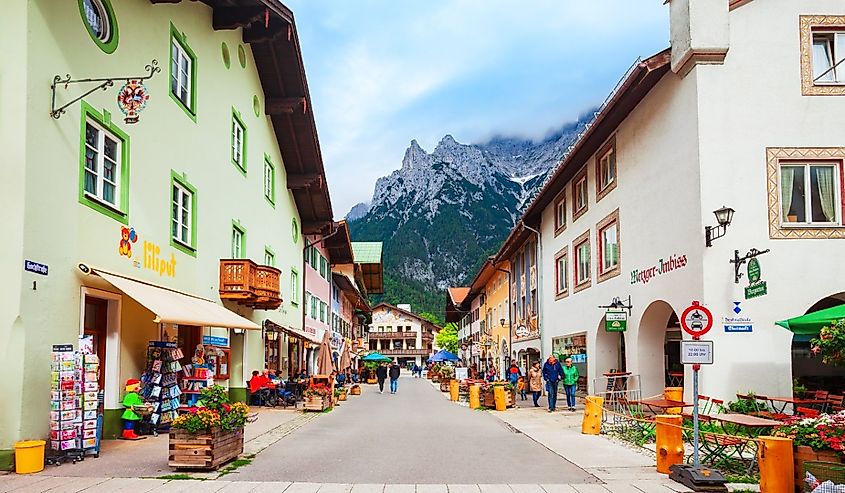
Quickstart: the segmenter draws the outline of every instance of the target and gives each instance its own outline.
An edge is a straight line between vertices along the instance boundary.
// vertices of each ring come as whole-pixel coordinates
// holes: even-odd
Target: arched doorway
[[[832,393],[841,394],[845,389],[845,368],[823,363],[822,358],[812,356],[810,349],[810,336],[795,334],[792,341],[792,375],[794,380],[809,390],[826,390]],[[845,304],[845,292],[840,292],[826,297],[819,300],[809,307],[804,314],[807,314]]]
[[[605,318],[603,316],[597,327],[595,357],[594,355],[596,376],[599,377],[603,374],[609,372],[625,372],[627,367],[625,352],[625,332],[615,332],[606,330]]]
[[[683,367],[680,363],[680,352],[681,330],[677,315],[671,306],[666,301],[658,300],[651,303],[645,311],[640,321],[637,339],[638,372],[641,379],[642,396],[662,395],[665,386],[683,386]]]

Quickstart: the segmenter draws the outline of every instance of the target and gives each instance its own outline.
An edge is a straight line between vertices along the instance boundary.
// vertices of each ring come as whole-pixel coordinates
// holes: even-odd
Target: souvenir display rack
[[[73,345],[53,345],[51,360],[51,385],[50,442],[47,462],[53,464],[69,461],[76,462],[84,459],[85,454],[99,456],[99,449],[102,432],[101,393],[99,386],[99,359],[97,355],[74,350]]]
[[[145,370],[141,378],[142,386],[140,394],[143,400],[152,407],[151,413],[145,418],[152,426],[154,430],[164,427],[169,427],[169,423],[177,416],[182,392],[178,381],[180,373],[191,375],[191,365],[181,366],[179,361],[184,355],[175,342],[155,341],[150,341],[148,346]]]
[[[76,357],[76,390],[82,413],[82,427],[77,431],[79,443],[86,454],[99,455],[99,447],[102,431],[102,420],[100,412],[100,396],[99,379],[100,363],[97,355],[78,353]]]
[[[205,365],[194,365],[186,365],[183,369],[187,369],[184,376],[181,381],[182,398],[182,402],[185,407],[190,407],[195,406],[200,397],[200,394],[203,389],[213,385],[213,376],[210,369]]]

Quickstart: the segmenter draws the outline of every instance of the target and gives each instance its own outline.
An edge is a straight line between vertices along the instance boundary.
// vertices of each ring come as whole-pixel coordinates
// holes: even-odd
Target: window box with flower
[[[845,411],[834,414],[825,414],[812,418],[793,418],[775,430],[774,436],[788,438],[793,440],[794,453],[795,481],[796,486],[803,486],[805,462],[815,461],[843,463],[843,453],[845,453]]]

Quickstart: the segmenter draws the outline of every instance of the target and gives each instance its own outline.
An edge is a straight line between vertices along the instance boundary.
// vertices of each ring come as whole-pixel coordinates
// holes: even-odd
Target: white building
[[[643,396],[658,394],[671,380],[684,381],[687,397],[691,394],[691,368],[679,365],[679,340],[690,338],[679,329],[678,318],[694,300],[711,309],[715,324],[704,338],[715,342],[715,362],[701,371],[701,393],[725,399],[749,390],[768,395],[792,395],[792,376],[829,373],[802,355],[807,346],[774,322],[845,302],[843,163],[845,156],[845,62],[833,69],[829,68],[845,57],[845,4],[840,0],[788,1],[671,0],[671,48],[636,63],[605,102],[592,125],[577,142],[527,210],[509,241],[539,236],[542,348],[579,356],[586,384],[612,369],[624,369],[641,376]],[[749,276],[746,262],[739,271],[744,276],[735,284],[734,252],[741,257],[753,249],[771,251],[757,258],[768,293],[746,299]],[[604,309],[616,296],[626,302],[630,295],[633,308],[624,334],[605,331]],[[725,205],[737,211],[723,235],[706,247],[705,228],[717,225],[713,212]],[[525,225],[540,231],[536,236]]]
[[[402,308],[385,303],[381,303],[372,309],[372,324],[368,335],[369,347],[370,351],[376,351],[397,361],[403,366],[410,362],[423,365],[428,357],[434,352],[434,336],[441,328],[413,313],[408,309]]]

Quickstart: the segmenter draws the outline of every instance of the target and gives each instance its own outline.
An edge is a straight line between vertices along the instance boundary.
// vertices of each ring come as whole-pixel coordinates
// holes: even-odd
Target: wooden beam
[[[283,32],[286,32],[286,23],[274,16],[269,17],[269,24],[265,26],[265,22],[257,22],[252,24],[248,27],[244,28],[242,38],[245,43],[258,43],[273,40]]]
[[[322,185],[323,181],[323,176],[318,173],[309,173],[305,174],[287,174],[287,188],[293,190],[303,189],[308,188],[314,185]]]
[[[329,228],[332,223],[331,221],[310,221],[308,222],[303,222],[301,229],[303,234],[309,235],[314,234],[321,234],[325,232]]]
[[[265,102],[265,114],[269,115],[292,114],[297,110],[301,110],[302,114],[305,114],[307,109],[307,100],[303,97],[291,97],[289,98],[268,98]]]
[[[213,9],[213,21],[212,25],[214,30],[228,30],[250,26],[251,24],[260,20],[262,25],[266,9],[261,7],[218,7]]]

